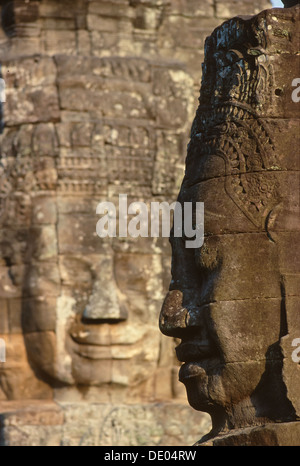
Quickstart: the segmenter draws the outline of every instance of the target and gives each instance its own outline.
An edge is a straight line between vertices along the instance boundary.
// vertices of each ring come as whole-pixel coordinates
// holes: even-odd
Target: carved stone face
[[[173,358],[172,353],[173,342],[163,343],[157,328],[157,319],[167,282],[170,258],[168,240],[156,238],[114,238],[100,239],[95,232],[99,217],[95,211],[99,202],[110,201],[118,205],[119,193],[128,194],[128,202],[143,200],[174,198],[174,188],[182,170],[182,146],[192,102],[192,79],[180,68],[164,67],[140,58],[68,56],[57,56],[54,60],[48,57],[30,58],[3,65],[1,70],[7,79],[6,126],[3,139],[1,163],[7,165],[0,173],[0,250],[2,283],[6,290],[0,289],[0,307],[4,323],[0,327],[0,334],[9,335],[12,327],[20,342],[17,367],[10,367],[8,362],[2,369],[0,383],[6,398],[23,398],[25,383],[28,388],[26,396],[31,398],[50,397],[48,388],[63,388],[80,397],[93,388],[93,399],[111,401],[110,395],[122,399],[172,398],[174,390],[172,375]],[[14,89],[14,82],[19,79],[26,92],[28,86],[28,95],[21,97]],[[7,350],[7,360],[11,362],[16,354],[16,343]],[[21,103],[32,96],[37,100],[19,112]],[[31,390],[32,380],[44,381],[43,389]],[[169,170],[169,152],[173,154],[174,170]],[[42,94],[35,93],[35,84]],[[70,92],[70,76],[73,83]],[[16,372],[20,380],[16,384]]]
[[[299,284],[299,166],[294,155],[294,143],[298,136],[295,105],[281,91],[285,79],[278,70],[282,66],[281,57],[268,56],[259,41],[273,29],[274,18],[267,12],[262,12],[268,26],[264,26],[260,16],[245,21],[236,18],[218,28],[207,40],[200,103],[194,123],[186,161],[186,172],[178,199],[181,204],[185,202],[203,202],[205,239],[201,249],[185,249],[185,239],[171,237],[173,256],[171,285],[161,311],[160,328],[164,334],[182,339],[176,350],[178,359],[184,363],[180,370],[179,377],[186,387],[189,401],[193,408],[211,413],[214,425],[219,424],[219,428],[251,425],[271,419],[289,420],[293,418],[297,404],[286,362],[291,360],[286,343],[300,331],[300,323],[296,308],[299,299],[296,282]],[[275,33],[270,40],[272,52],[278,40]],[[299,367],[293,366],[293,377],[299,377]],[[283,115],[291,115],[289,123],[283,120]]]
[[[287,324],[283,309],[284,289],[285,284],[280,272],[278,250],[279,246],[285,262],[290,261],[290,267],[295,270],[297,266],[288,252],[289,244],[299,241],[299,233],[286,230],[276,235],[276,243],[267,232],[257,229],[232,200],[225,189],[225,163],[219,156],[210,156],[210,170],[217,169],[220,176],[194,184],[184,183],[179,198],[179,202],[205,202],[205,241],[200,249],[188,250],[181,238],[171,238],[173,254],[172,281],[161,314],[161,330],[167,335],[180,338],[181,342],[176,351],[178,359],[184,363],[180,370],[179,378],[185,384],[190,404],[196,409],[213,413],[218,409],[226,411],[232,403],[237,409],[250,400],[255,407],[257,417],[267,417],[272,410],[273,399],[270,393],[266,403],[259,405],[263,391],[269,392],[271,386],[282,389],[278,380],[283,366],[280,356],[279,339],[287,334]],[[294,175],[279,174],[274,178],[279,182],[284,178],[296,187],[299,181]],[[283,414],[287,407],[282,405]],[[252,175],[246,177],[251,182]]]
[[[172,384],[172,341],[164,346],[166,355],[162,355],[161,336],[157,329],[157,317],[166,282],[165,276],[169,267],[169,257],[151,251],[151,239],[120,242],[118,238],[105,240],[96,236],[95,200],[88,199],[89,208],[83,213],[62,214],[66,207],[72,211],[74,206],[71,199],[38,195],[33,202],[31,213],[35,222],[40,221],[39,225],[14,232],[13,245],[7,238],[11,232],[7,229],[1,237],[1,250],[8,263],[1,266],[1,295],[7,298],[11,311],[11,319],[19,317],[23,336],[15,335],[10,339],[12,346],[8,348],[8,364],[3,366],[1,376],[5,391],[13,398],[23,396],[10,378],[17,368],[12,366],[12,354],[22,360],[22,372],[26,366],[25,357],[39,380],[46,382],[51,387],[95,387],[92,398],[99,397],[100,389],[107,395],[111,393],[120,400],[127,398],[137,399],[150,397],[164,392],[166,396],[171,396]],[[169,366],[162,377],[165,382],[163,390],[157,387],[160,360],[165,366],[168,359]],[[43,391],[36,388],[34,392],[38,396],[46,391],[44,386]],[[77,208],[87,200],[77,199]],[[18,386],[25,383],[20,371],[17,376],[22,380]],[[143,251],[144,241],[147,245],[147,252]],[[32,373],[28,380],[35,380]],[[4,382],[7,378],[9,389]],[[50,224],[56,217],[56,223]]]
[[[158,267],[153,256],[142,256],[135,254],[110,254],[78,256],[67,254],[60,258],[59,270],[61,275],[60,296],[46,303],[48,314],[56,314],[55,332],[49,331],[25,333],[25,338],[29,359],[36,369],[57,381],[71,385],[100,386],[107,384],[116,384],[124,387],[133,386],[152,376],[156,369],[159,356],[159,337],[155,329],[157,307],[147,291],[150,270]],[[29,308],[25,314],[30,321],[31,326],[38,326],[38,321],[46,311],[35,300],[31,314]],[[33,279],[34,269],[30,270],[29,281]]]

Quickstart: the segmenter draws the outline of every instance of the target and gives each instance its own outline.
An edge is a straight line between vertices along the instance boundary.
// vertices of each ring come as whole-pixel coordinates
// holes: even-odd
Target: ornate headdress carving
[[[232,200],[257,227],[263,226],[268,213],[279,201],[279,188],[274,171],[280,169],[270,132],[265,122],[261,120],[262,109],[272,103],[273,72],[271,63],[265,51],[267,44],[265,25],[262,21],[249,31],[245,26],[245,18],[235,18],[220,26],[206,41],[205,49],[206,55],[203,70],[200,104],[193,126],[191,144],[196,144],[202,154],[214,154],[223,158],[226,166],[225,188]]]

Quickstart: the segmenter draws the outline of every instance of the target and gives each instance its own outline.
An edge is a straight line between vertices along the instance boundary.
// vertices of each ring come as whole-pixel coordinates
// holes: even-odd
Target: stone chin
[[[201,366],[196,363],[189,363],[183,365],[180,370],[179,375],[179,379],[185,386],[187,393],[188,401],[191,407],[199,411],[211,413],[212,405],[209,399],[208,388],[208,377],[205,370]]]
[[[179,377],[180,381],[185,385],[189,402],[192,407],[197,410],[209,413],[212,417],[213,422],[220,416],[226,418],[231,412],[231,405],[249,407],[258,403],[259,405],[259,393],[255,394],[258,390],[260,381],[265,369],[264,363],[260,361],[237,362],[229,363],[223,362],[218,358],[211,358],[197,362],[190,362],[183,365],[180,370]]]
[[[194,409],[212,414],[218,406],[224,402],[224,396],[220,376],[222,372],[222,365],[219,359],[208,359],[200,362],[193,362],[185,363],[181,368],[179,374],[179,379],[185,386],[189,403]]]

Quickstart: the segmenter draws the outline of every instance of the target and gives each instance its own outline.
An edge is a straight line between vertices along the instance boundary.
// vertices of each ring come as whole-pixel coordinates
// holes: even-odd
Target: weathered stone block
[[[33,153],[39,157],[44,156],[58,156],[58,141],[54,126],[51,122],[50,124],[40,124],[36,126],[33,132],[32,139],[32,145]]]
[[[23,280],[23,297],[30,297],[41,296],[45,295],[49,297],[58,297],[60,290],[60,281],[59,270],[57,264],[44,262],[45,263],[31,263],[26,269],[26,274]]]
[[[32,201],[32,224],[35,225],[55,225],[57,222],[57,207],[56,200],[55,196],[49,196],[41,195],[37,194]]]
[[[57,227],[58,234],[59,252],[61,254],[91,254],[99,253],[107,248],[98,238],[96,231],[97,216],[93,212],[93,216],[64,215],[60,215]]]
[[[56,262],[57,260],[58,249],[57,240],[56,225],[45,225],[41,227],[32,227],[30,230],[30,241],[28,253],[32,261],[36,261],[45,262],[43,261],[52,262],[50,261]]]
[[[52,55],[59,53],[64,53],[70,55],[76,54],[76,34],[75,30],[59,30],[53,29],[55,30],[46,30],[44,38],[45,49],[47,54]]]
[[[217,17],[223,19],[228,18],[239,15],[243,15],[258,14],[261,10],[266,9],[271,7],[270,2],[266,0],[260,1],[255,0],[254,2],[250,0],[243,1],[243,3],[237,0],[231,0],[225,3],[220,0],[217,0],[215,3],[216,13]]]
[[[7,95],[7,103],[6,101],[7,113],[6,124],[9,126],[27,123],[32,123],[53,121],[57,121],[59,118],[59,107],[57,90],[54,85],[45,85],[43,82],[44,78],[35,80],[34,75],[32,81],[27,81],[24,87],[22,86],[20,81],[17,85],[12,86],[13,68],[12,73],[7,81],[7,85],[6,89]],[[5,65],[4,74],[6,78],[8,74],[8,65]],[[25,95],[26,95],[27,105],[23,105]],[[45,74],[47,75],[46,69],[44,69]]]

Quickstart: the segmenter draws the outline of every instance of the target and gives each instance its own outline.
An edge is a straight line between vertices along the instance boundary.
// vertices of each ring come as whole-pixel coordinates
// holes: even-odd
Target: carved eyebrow
[[[239,50],[235,49],[231,49],[227,51],[217,51],[214,55],[216,60],[223,62],[223,66],[227,66],[226,62],[230,61],[228,62],[234,63],[240,61],[240,60],[245,58],[243,52]]]
[[[227,53],[226,55],[231,54],[232,56],[232,54],[236,55],[239,59],[243,59],[244,58],[244,54],[239,50],[235,49],[230,49]]]

